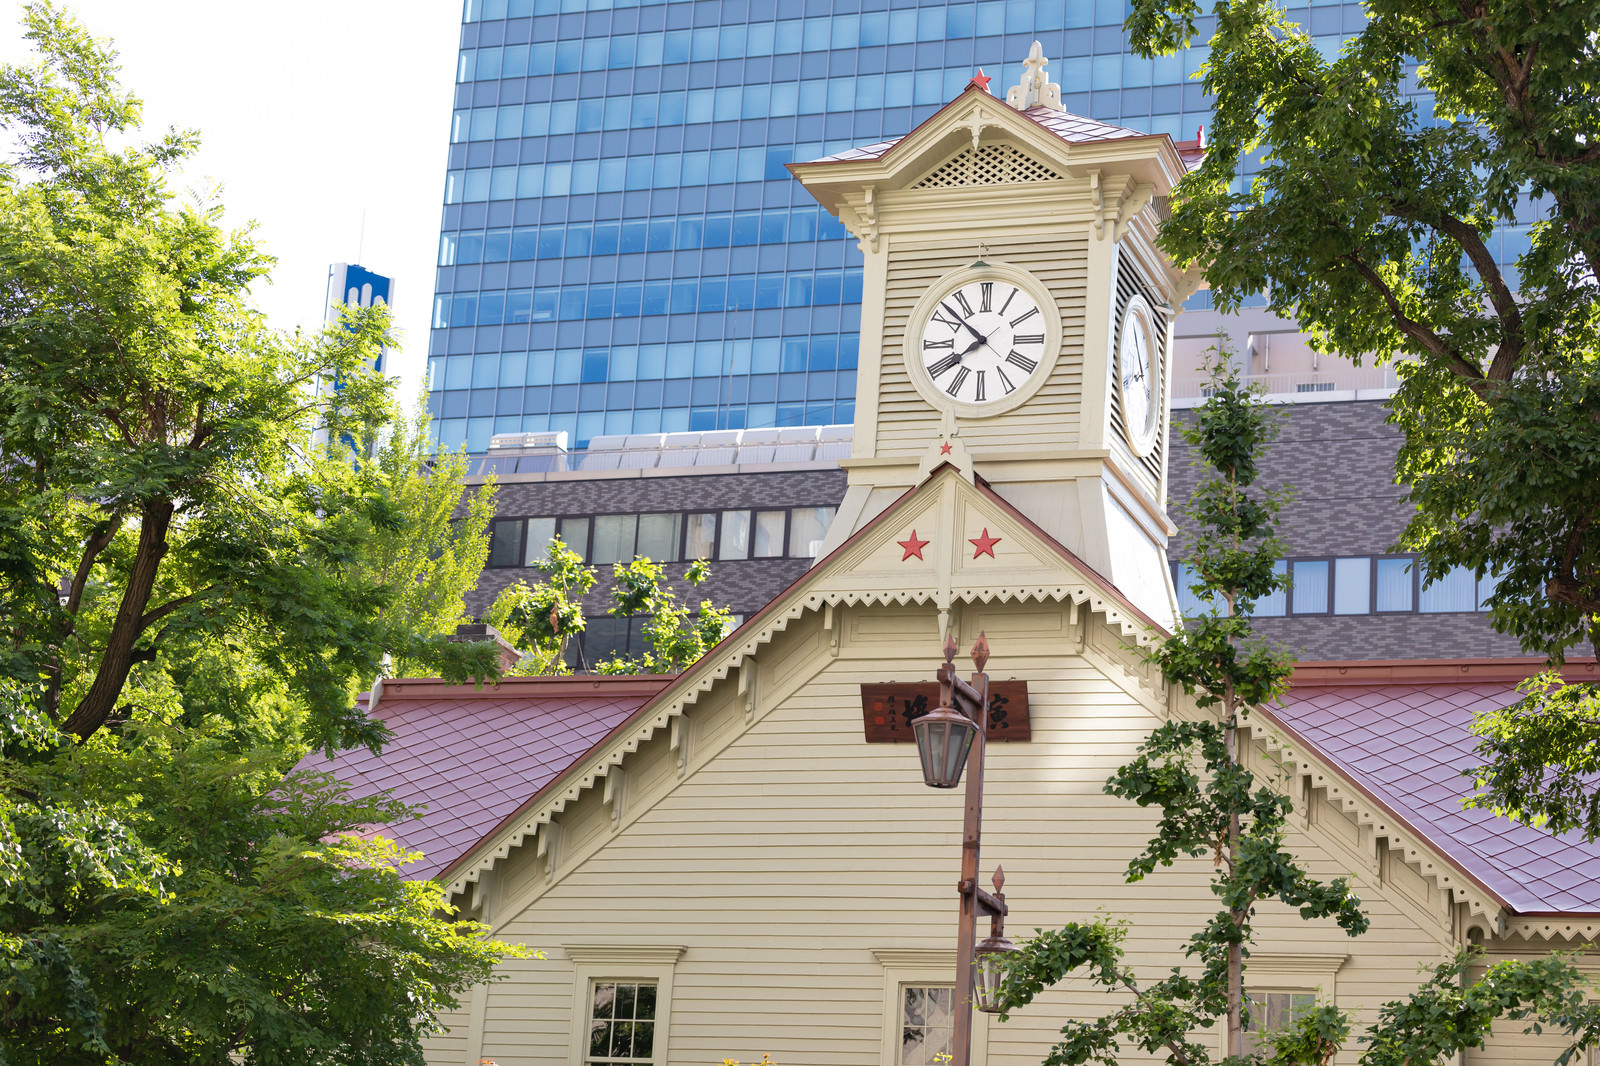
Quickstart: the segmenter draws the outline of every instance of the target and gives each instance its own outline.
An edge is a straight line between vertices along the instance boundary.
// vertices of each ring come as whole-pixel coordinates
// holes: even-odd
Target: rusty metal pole
[[[976,693],[976,706],[972,714],[978,729],[967,759],[961,871],[958,887],[960,906],[957,946],[957,971],[953,1009],[952,1066],[970,1066],[973,1012],[973,966],[976,932],[984,770],[988,713],[988,677],[984,671],[989,653],[986,639],[981,633],[971,652],[977,670],[971,677],[971,687]],[[946,706],[959,706],[955,701],[959,684],[955,678],[951,647],[947,647],[946,663],[940,668],[941,695],[947,698]]]

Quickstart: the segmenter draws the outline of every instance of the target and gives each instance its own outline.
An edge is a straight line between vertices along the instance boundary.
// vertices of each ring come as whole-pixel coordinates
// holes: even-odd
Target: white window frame
[[[672,1002],[672,988],[675,965],[687,949],[682,945],[563,945],[564,952],[573,965],[573,1015],[569,1045],[569,1066],[583,1066],[588,1044],[590,1016],[593,1006],[594,984],[610,981],[629,982],[654,982],[656,986],[656,1012],[652,1060],[653,1066],[666,1066]]]
[[[875,948],[871,951],[882,967],[884,980],[880,1063],[884,1066],[898,1066],[903,1004],[903,988],[907,986],[934,986],[949,987],[955,985],[956,955],[954,949],[919,949]],[[985,1062],[988,1057],[988,1015],[973,1009],[971,1062]],[[953,1009],[962,1009],[957,1003]]]
[[[1252,951],[1245,961],[1244,984],[1246,993],[1311,993],[1315,995],[1317,1006],[1337,1006],[1336,975],[1351,956],[1341,953],[1276,953]],[[1226,1055],[1226,1026],[1219,1030],[1218,1051]]]

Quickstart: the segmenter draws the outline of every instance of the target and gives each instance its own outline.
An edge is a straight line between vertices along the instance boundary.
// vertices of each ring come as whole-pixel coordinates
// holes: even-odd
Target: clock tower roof
[[[986,131],[1007,135],[1070,172],[1113,166],[1129,169],[1136,180],[1155,186],[1155,195],[1165,196],[1179,177],[1198,166],[1204,154],[1203,139],[1176,143],[1168,134],[1148,134],[1067,112],[1059,105],[1059,90],[1044,102],[1034,102],[1040,94],[1026,95],[1013,88],[1008,100],[999,100],[975,79],[958,96],[917,127],[900,138],[857,147],[819,159],[788,165],[791,172],[829,211],[836,213],[845,190],[868,184],[884,189],[896,186],[896,177],[909,182],[921,176],[929,163],[948,154],[956,142],[968,138],[975,146]],[[1014,103],[1030,105],[1020,109]]]

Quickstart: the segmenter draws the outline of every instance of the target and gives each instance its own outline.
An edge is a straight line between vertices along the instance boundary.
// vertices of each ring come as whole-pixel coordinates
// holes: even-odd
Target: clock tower
[[[1153,244],[1170,188],[1198,157],[1200,148],[1067,114],[1036,42],[1020,80],[1003,101],[990,94],[981,73],[957,98],[905,137],[790,167],[797,179],[856,236],[865,259],[854,443],[847,461],[849,489],[823,551],[833,549],[944,462],[982,480],[1114,585],[1151,618],[1170,627],[1175,614],[1165,549],[1173,528],[1165,510],[1169,353],[1175,309],[1197,284],[1198,275],[1178,271]]]

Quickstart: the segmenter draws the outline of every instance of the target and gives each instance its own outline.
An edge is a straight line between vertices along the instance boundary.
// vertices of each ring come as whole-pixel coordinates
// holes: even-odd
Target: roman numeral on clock
[[[1006,357],[1005,361],[1023,370],[1027,373],[1031,373],[1038,365],[1037,361],[1029,358],[1012,349]]]
[[[923,340],[923,346],[924,350],[937,349],[953,349],[954,338],[939,341],[931,340]]]
[[[1031,317],[1039,314],[1039,310],[1036,306],[1018,316],[1016,319],[1010,321],[1010,325],[1014,328]]]
[[[998,376],[1007,395],[1016,390],[1015,387],[1008,377],[1004,373],[1003,366],[998,366],[995,368]]]
[[[952,380],[946,387],[947,393],[952,396],[956,396],[970,373],[969,368],[964,366],[959,368]]]
[[[930,319],[946,327],[954,333],[961,328],[962,323],[960,317],[941,303],[940,310],[933,313]]]
[[[964,319],[970,317],[973,313],[972,309],[964,294],[964,292],[958,289],[952,295],[955,300],[961,307]]]
[[[1020,290],[1013,286],[1000,309],[999,313],[1003,315],[1005,314],[1010,304]]]
[[[981,370],[976,372],[976,388],[974,402],[984,402],[986,398],[985,389],[985,372]]]
[[[961,360],[961,356],[953,353],[931,364],[927,368],[930,376],[936,378],[953,367],[957,366]]]
[[[988,313],[991,309],[993,286],[993,282],[982,282],[980,285],[980,310]]]
[[[1042,345],[1044,342],[1044,334],[1032,335],[1019,335],[1013,336],[1013,342],[1017,344],[1037,344]]]

